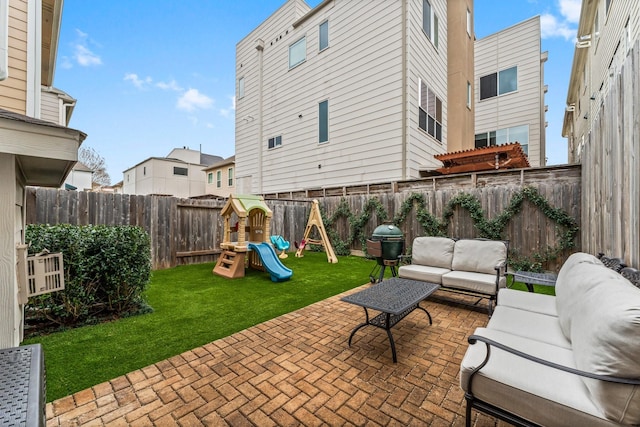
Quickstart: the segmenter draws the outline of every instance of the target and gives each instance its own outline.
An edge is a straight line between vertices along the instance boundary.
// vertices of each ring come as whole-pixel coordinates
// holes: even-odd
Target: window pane
[[[328,21],[323,22],[325,23],[320,24],[319,29],[319,50],[322,50],[328,47],[329,43],[328,25]]]
[[[274,148],[275,144],[275,138],[269,138],[268,143],[268,147],[269,149]]]
[[[328,142],[328,101],[324,101],[319,104],[319,143]]]
[[[426,83],[424,81],[420,80],[420,92],[419,96],[420,98],[419,102],[419,106],[426,110],[427,109],[428,101],[428,92]]]
[[[488,142],[490,146],[495,146],[496,144],[496,131],[493,131],[489,132],[489,138]]]
[[[433,37],[433,42],[436,48],[438,47],[438,19],[437,15],[434,14],[433,23],[433,32],[434,30]]]
[[[480,100],[492,97],[497,96],[497,74],[495,73],[480,78]]]
[[[475,147],[478,148],[486,147],[487,145],[487,134],[486,132],[484,133],[476,134],[475,137]]]
[[[424,130],[426,131],[427,129],[427,113],[421,108],[419,108],[419,127]]]
[[[509,142],[518,142],[523,146],[528,144],[529,140],[528,136],[529,128],[527,124],[522,126],[513,127],[508,129],[509,134],[508,138]]]
[[[428,116],[428,126],[427,131],[430,135],[435,136],[435,122],[432,116]]]
[[[186,168],[179,167],[175,167],[173,168],[174,172],[174,175],[188,176],[188,169]]]
[[[504,70],[499,73],[499,94],[504,94],[512,92],[517,90],[517,67],[514,67]]]
[[[213,182],[213,175],[212,173],[208,173],[208,184],[212,184]]]
[[[496,145],[503,145],[509,142],[508,139],[508,130],[506,129],[500,129],[496,131]]]
[[[216,184],[217,188],[220,188],[221,186],[221,171],[217,171],[216,176]]]
[[[435,117],[436,121],[441,123],[442,121],[442,101],[439,99],[441,98],[436,97],[436,112]]]
[[[470,82],[467,82],[467,107],[470,108],[471,108],[472,95],[471,92],[471,86]]]
[[[431,38],[431,6],[429,1],[427,0],[423,0],[423,29],[429,38]]]
[[[276,148],[277,146],[281,146],[282,144],[282,138],[281,136],[277,136],[275,139],[275,144]]]
[[[442,140],[442,126],[441,124],[436,122],[436,131],[435,138],[439,141],[441,142]]]
[[[298,64],[302,62],[306,59],[306,40],[303,36],[303,38],[299,40],[293,44],[289,47],[289,68],[291,68]]]
[[[229,168],[228,171],[228,184],[229,186],[233,186],[233,168]]]
[[[427,111],[429,115],[435,118],[436,116],[436,99],[435,95],[433,91],[429,89],[428,92],[428,107]]]
[[[244,97],[244,90],[245,92],[244,85],[244,77],[243,77],[239,79],[238,84],[238,97],[240,98]]]

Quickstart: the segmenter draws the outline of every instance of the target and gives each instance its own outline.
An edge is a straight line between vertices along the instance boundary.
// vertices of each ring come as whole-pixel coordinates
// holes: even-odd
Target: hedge
[[[37,224],[27,226],[25,240],[29,245],[29,254],[35,254],[45,250],[63,253],[65,290],[29,298],[27,312],[40,320],[45,319],[56,324],[66,326],[90,323],[100,318],[123,316],[150,310],[144,299],[144,292],[149,282],[151,271],[150,237],[141,227],[125,226],[77,226],[66,224],[53,226]]]

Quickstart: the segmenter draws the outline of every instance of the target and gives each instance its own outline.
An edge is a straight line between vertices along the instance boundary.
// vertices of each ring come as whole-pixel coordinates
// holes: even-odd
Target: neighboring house
[[[351,0],[325,0],[312,9],[302,0],[289,0],[238,43],[236,49],[236,188],[239,193],[261,193],[419,178],[421,174],[442,166],[433,156],[447,151],[448,132],[447,79],[449,73],[468,80],[466,73],[452,73],[448,66],[448,2],[444,0],[389,0],[364,3]],[[464,8],[465,29],[468,8]]]
[[[119,181],[118,183],[112,185],[108,185],[104,186],[94,183],[92,187],[92,191],[97,192],[109,193],[118,194],[123,194],[123,181]]]
[[[568,139],[568,163],[580,163],[583,148],[599,109],[615,77],[619,73],[622,63],[633,46],[634,42],[640,38],[640,5],[635,1],[584,0],[582,6],[572,67],[568,90],[562,135]]]
[[[22,338],[22,307],[18,296],[17,265],[17,246],[24,244],[25,212],[25,189],[26,185],[60,187],[77,160],[78,148],[87,136],[83,133],[49,121],[40,120],[42,87],[52,87],[63,2],[59,0],[43,0],[39,1],[13,0],[0,2],[0,233],[2,237],[0,245],[0,348],[17,346]]]
[[[41,119],[55,123],[64,126],[68,125],[76,103],[76,100],[66,93],[53,87],[42,86],[41,91]]]
[[[206,176],[203,168],[223,160],[222,157],[202,153],[201,151],[191,150],[185,147],[172,150],[167,157],[151,157],[124,171],[124,176],[122,190],[124,194],[151,195],[166,195],[187,198],[205,194],[205,182]]]
[[[221,197],[227,197],[231,194],[235,193],[235,180],[234,176],[235,170],[235,155],[228,158],[209,167],[204,169],[206,175],[205,194],[209,194]]]
[[[547,88],[544,84],[544,63],[547,59],[547,52],[541,53],[540,17],[536,16],[475,42],[475,148],[519,142],[528,158],[531,166],[546,166],[545,139],[546,132],[545,111],[545,95]]]
[[[74,166],[61,187],[61,189],[84,191],[92,191],[93,184],[92,180],[93,172],[89,167],[78,161]]]

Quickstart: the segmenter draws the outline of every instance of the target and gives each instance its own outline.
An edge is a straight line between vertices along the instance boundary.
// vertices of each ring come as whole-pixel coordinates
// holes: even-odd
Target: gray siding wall
[[[236,159],[238,192],[264,193],[404,179],[418,176],[419,165],[434,164],[433,153],[446,151],[442,143],[433,144],[434,140],[418,128],[417,78],[429,80],[443,102],[443,113],[446,118],[446,1],[433,1],[439,15],[440,50],[436,51],[422,32],[422,2],[406,2],[403,9],[403,1],[370,2],[365,9],[361,3],[348,0],[335,0],[326,4],[294,28],[293,24],[305,10],[296,0],[287,3],[237,45],[236,71],[238,79],[244,77],[245,96],[236,101]],[[318,103],[325,100],[329,102],[329,142],[318,144]],[[289,45],[306,36],[306,61],[291,69],[288,65]],[[326,21],[329,26],[329,47],[322,51],[318,49],[319,25]],[[282,147],[267,149],[268,138],[282,136]],[[407,44],[407,82],[403,81],[403,43]],[[403,171],[403,130],[407,136],[407,166]],[[404,9],[411,29],[404,33]],[[262,53],[256,49],[259,38],[265,44]],[[407,106],[403,105],[403,90],[407,90]],[[407,107],[405,123],[402,118]]]
[[[475,47],[475,133],[485,132],[529,124],[529,142],[528,153],[531,166],[540,166],[545,164],[544,151],[540,146],[541,132],[545,132],[541,111],[544,102],[543,95],[543,86],[541,69],[540,18],[537,16],[477,41]],[[480,77],[507,69],[517,65],[517,91],[480,101]]]

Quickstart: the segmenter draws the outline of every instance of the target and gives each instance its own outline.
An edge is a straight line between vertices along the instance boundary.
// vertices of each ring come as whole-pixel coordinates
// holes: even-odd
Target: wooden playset
[[[337,263],[338,261],[324,226],[318,202],[318,200],[313,200],[312,208],[302,241],[298,246],[296,253],[296,257],[303,257],[305,248],[307,244],[320,245],[324,247],[329,263]],[[315,226],[320,236],[320,240],[309,238]]]

